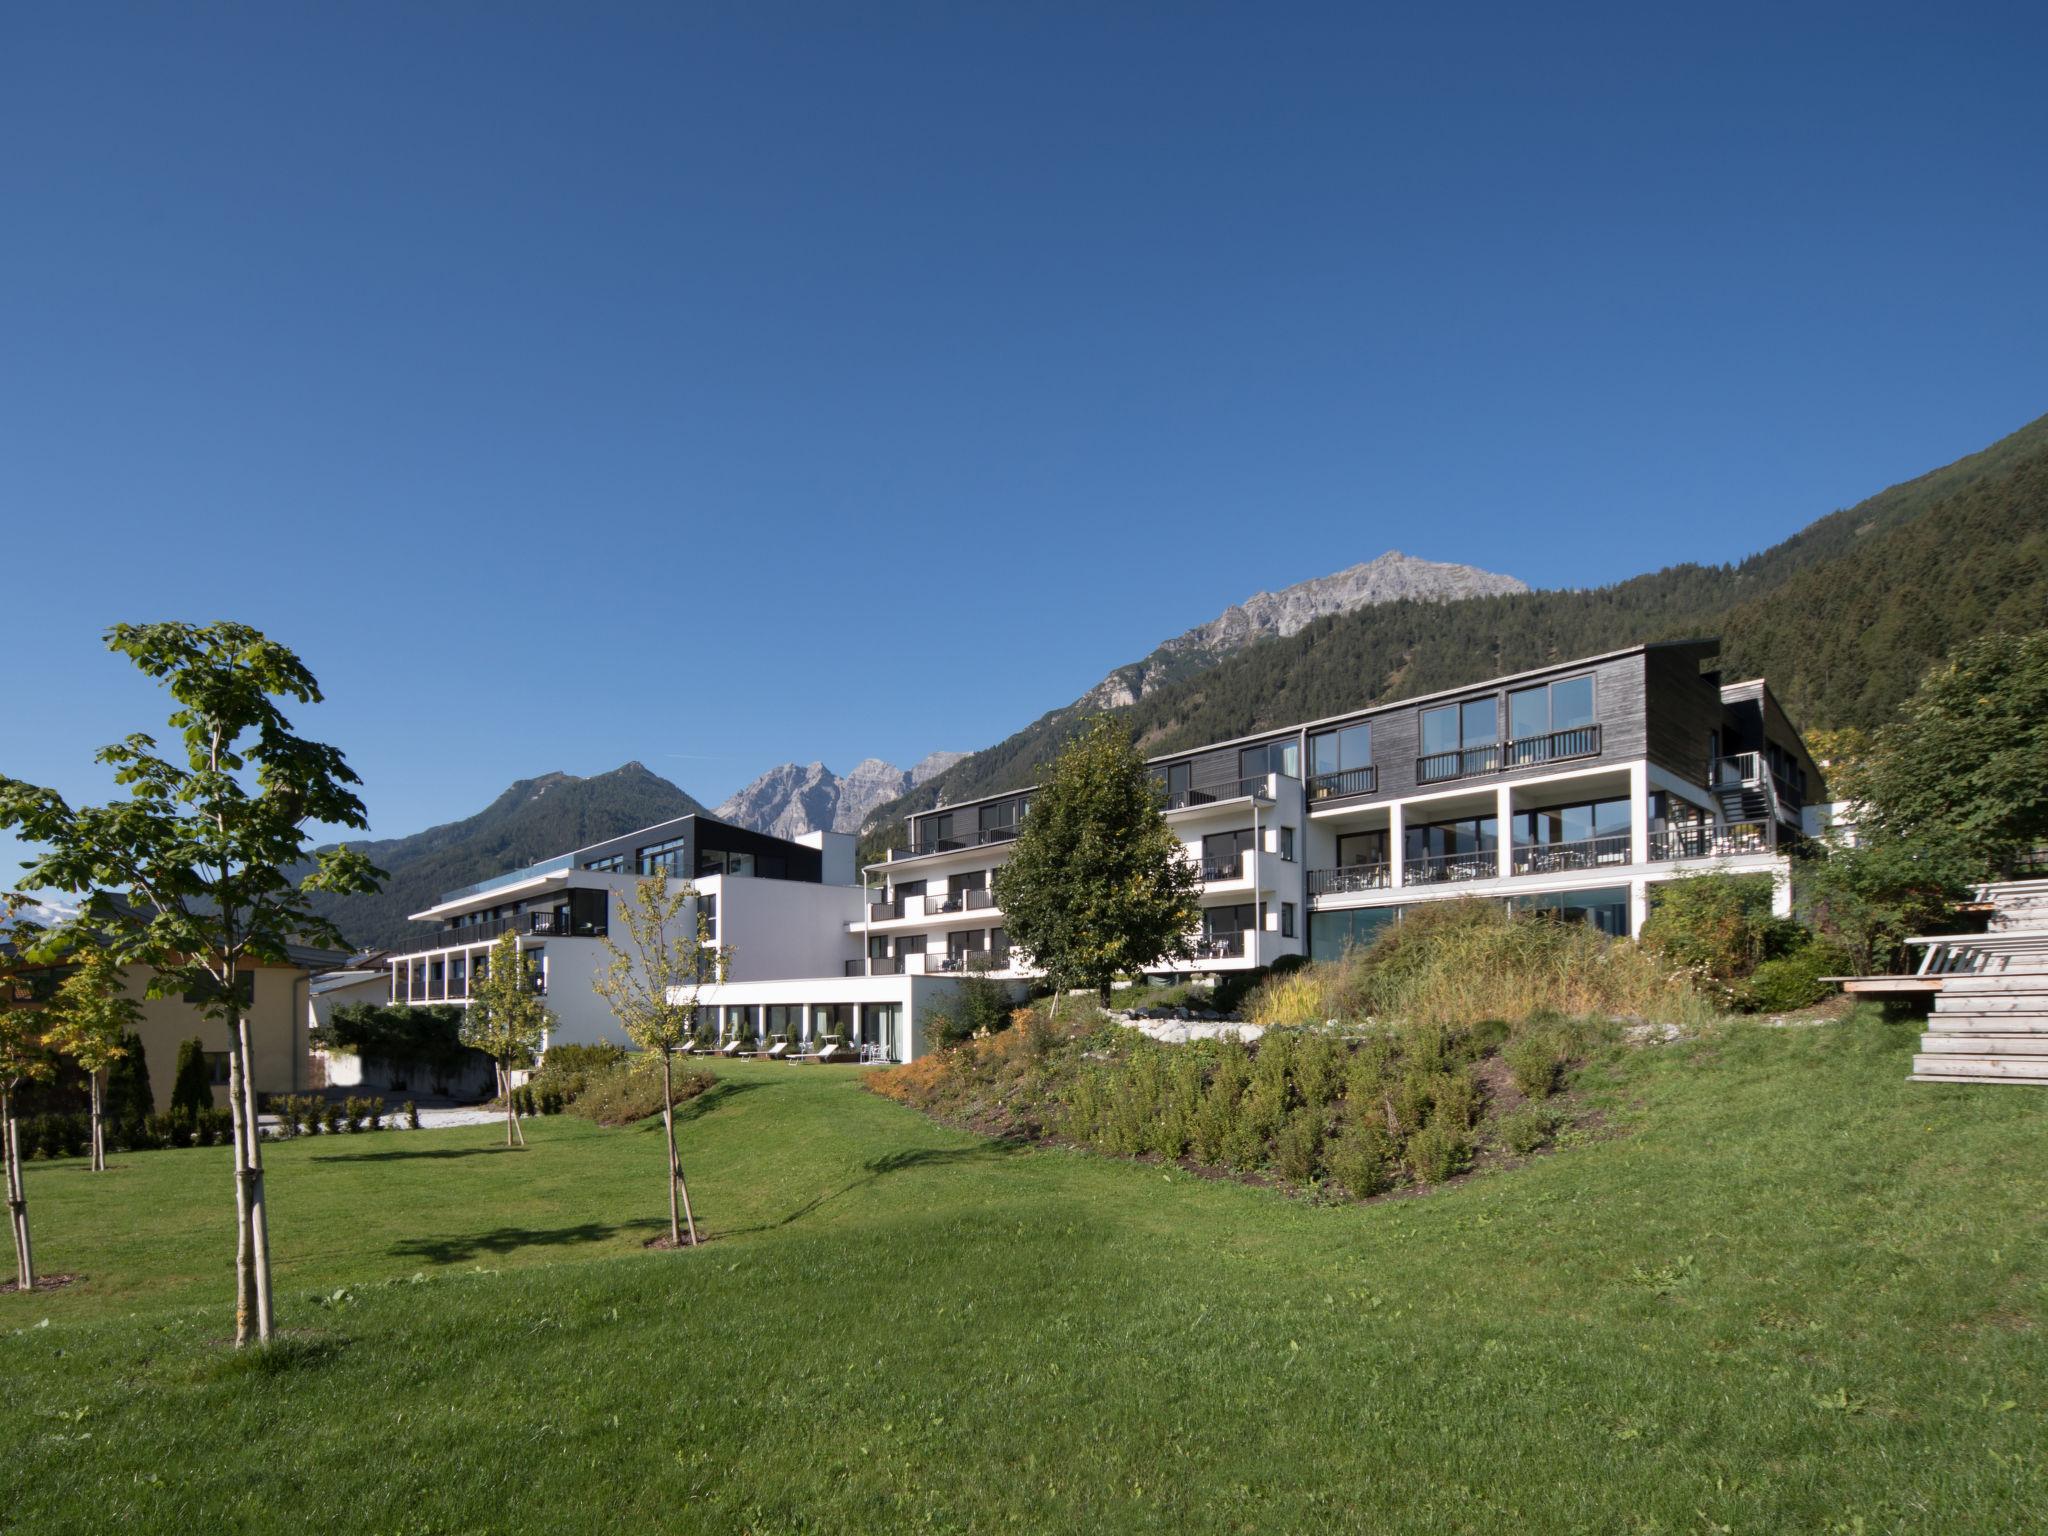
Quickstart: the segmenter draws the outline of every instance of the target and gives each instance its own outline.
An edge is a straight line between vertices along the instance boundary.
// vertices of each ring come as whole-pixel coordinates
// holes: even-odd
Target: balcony
[[[520,914],[442,929],[428,936],[408,941],[394,953],[410,954],[487,945],[509,931],[525,937],[566,937],[593,938],[606,936],[609,927],[604,922],[575,926],[567,919],[558,922],[553,911]]]
[[[1492,879],[1500,875],[1500,858],[1495,850],[1431,855],[1404,861],[1402,867],[1404,884],[1418,886]]]
[[[1601,727],[1595,723],[1532,737],[1473,746],[1458,750],[1426,755],[1417,759],[1416,775],[1418,784],[1431,784],[1560,761],[1597,756],[1601,749]]]
[[[1245,934],[1241,931],[1205,933],[1197,937],[1194,944],[1194,958],[1199,961],[1208,961],[1243,958],[1245,951]]]
[[[924,915],[928,917],[994,909],[995,897],[989,890],[969,890],[929,893],[923,897]]]
[[[1765,822],[1745,822],[1727,826],[1708,823],[1692,826],[1674,827],[1652,832],[1649,839],[1649,862],[1717,859],[1749,854],[1770,853],[1774,847],[1771,830]]]
[[[1389,888],[1391,883],[1391,869],[1387,863],[1379,862],[1312,870],[1308,874],[1308,893],[1311,897],[1356,893]]]
[[[1632,838],[1627,832],[1588,839],[1548,844],[1521,844],[1513,849],[1511,872],[1517,876],[1561,873],[1630,864],[1633,856]]]
[[[920,857],[936,853],[958,851],[1015,840],[1018,832],[1016,823],[1003,826],[984,828],[938,837],[932,837],[921,840],[914,838],[907,850],[902,851],[906,857]]]
[[[1243,852],[1228,857],[1203,861],[1200,867],[1201,877],[1205,883],[1223,883],[1239,881],[1247,878]]]
[[[1166,793],[1163,809],[1169,813],[1242,798],[1272,799],[1268,775],[1228,781],[1222,781]],[[1165,781],[1157,780],[1163,788]]]
[[[904,972],[904,962],[901,957],[871,956],[872,957],[851,959],[844,962],[844,976],[849,977],[858,977],[870,975],[898,975]]]
[[[482,893],[497,887],[509,885],[546,875],[571,870],[574,866],[574,856],[566,854],[442,893],[437,897],[437,905]]]
[[[925,969],[927,974],[978,974],[1003,970],[1009,966],[1008,950],[951,952],[927,957]]]
[[[1307,782],[1308,795],[1311,801],[1369,794],[1376,792],[1376,769],[1373,765],[1314,775]]]

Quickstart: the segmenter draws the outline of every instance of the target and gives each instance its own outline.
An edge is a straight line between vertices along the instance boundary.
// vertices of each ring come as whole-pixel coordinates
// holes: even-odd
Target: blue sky
[[[1361,6],[303,6],[12,7],[0,29],[0,489],[9,636],[0,771],[96,795],[91,748],[162,716],[153,692],[98,644],[113,620],[240,617],[299,649],[330,694],[301,724],[349,752],[382,835],[470,813],[516,776],[642,760],[710,803],[779,760],[855,761],[985,745],[1231,601],[1398,548],[1559,585],[1589,585],[1681,559],[1735,559],[1838,506],[1985,444],[2048,409],[2043,19],[2037,8],[1449,8],[1403,14]]]

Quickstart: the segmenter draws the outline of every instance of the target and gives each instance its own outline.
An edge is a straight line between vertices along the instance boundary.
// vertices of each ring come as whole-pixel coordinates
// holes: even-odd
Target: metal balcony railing
[[[1204,933],[1195,940],[1195,959],[1200,960],[1215,960],[1241,958],[1245,951],[1244,933],[1240,930],[1216,933]]]
[[[1649,834],[1649,862],[1715,859],[1739,855],[1771,852],[1774,845],[1769,824],[1762,822],[1745,822],[1726,826],[1709,823],[1663,829]]]
[[[1308,781],[1307,786],[1310,799],[1316,801],[1333,798],[1374,793],[1376,789],[1376,767],[1372,765],[1314,775]]]
[[[605,920],[578,925],[566,918],[559,920],[553,911],[519,914],[446,928],[407,942],[393,953],[402,955],[487,945],[508,932],[531,937],[604,937],[609,931]]]
[[[1201,876],[1204,882],[1231,882],[1246,878],[1242,853],[1224,858],[1203,861],[1201,865]]]
[[[1526,738],[1478,745],[1417,758],[1417,783],[1434,783],[1539,764],[1599,755],[1602,729],[1596,723]]]
[[[1269,776],[1255,776],[1232,781],[1226,780],[1170,792],[1165,795],[1164,810],[1171,812],[1243,798],[1272,799]],[[1155,776],[1155,780],[1164,788],[1164,780]]]
[[[1408,885],[1422,885],[1496,878],[1500,873],[1500,859],[1497,850],[1431,855],[1404,860],[1402,866],[1404,883]]]
[[[957,851],[1014,840],[1018,833],[1018,823],[1001,826],[966,830],[941,836],[913,837],[905,856],[918,857],[941,852]]]
[[[1389,888],[1391,881],[1391,868],[1386,862],[1378,862],[1309,871],[1308,890],[1310,896],[1345,894]]]
[[[1568,842],[1517,845],[1513,850],[1511,868],[1515,875],[1558,873],[1628,864],[1632,861],[1632,837],[1627,832]]]

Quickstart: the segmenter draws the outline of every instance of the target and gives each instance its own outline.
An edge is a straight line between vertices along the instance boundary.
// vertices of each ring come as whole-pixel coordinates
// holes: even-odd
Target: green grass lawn
[[[1698,1042],[1618,1054],[1588,1076],[1616,1134],[1424,1197],[1322,1207],[1150,1165],[984,1144],[860,1090],[854,1070],[736,1063],[692,1110],[682,1139],[699,1211],[717,1239],[696,1253],[645,1252],[664,1215],[659,1130],[604,1131],[568,1117],[529,1123],[530,1150],[503,1152],[491,1128],[300,1141],[268,1148],[285,1349],[251,1359],[228,1351],[232,1186],[221,1149],[122,1156],[109,1174],[37,1162],[27,1172],[42,1264],[86,1277],[62,1292],[0,1297],[0,1528],[34,1531],[1186,1531],[1986,1532],[2048,1530],[2043,1218],[2048,1209],[2048,1101],[2036,1090],[1905,1084],[1913,1029],[1863,1013],[1842,1024],[1784,1031],[1734,1024]]]

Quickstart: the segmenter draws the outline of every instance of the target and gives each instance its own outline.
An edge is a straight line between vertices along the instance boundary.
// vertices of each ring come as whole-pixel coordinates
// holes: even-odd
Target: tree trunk
[[[1108,1010],[1111,1000],[1113,980],[1104,980],[1099,982],[1097,987],[1099,1004],[1104,1011]]]
[[[234,1181],[236,1204],[236,1305],[235,1344],[238,1349],[248,1344],[254,1323],[253,1268],[249,1214],[249,1182],[247,1176],[246,1146],[242,1132],[242,1063],[239,1050],[230,1050],[229,1055],[229,1087]]]
[[[267,1224],[267,1204],[261,1147],[261,1134],[257,1095],[253,1083],[253,1051],[247,1016],[238,1016],[236,1050],[241,1062],[242,1090],[242,1118],[247,1139],[246,1162],[250,1186],[249,1203],[250,1242],[252,1253],[252,1284],[257,1315],[259,1341],[268,1344],[274,1338],[274,1311]]]
[[[680,1247],[681,1241],[678,1202],[680,1171],[675,1134],[672,1091],[672,1062],[670,1052],[665,1048],[662,1052],[664,1092],[664,1124],[666,1136],[668,1163],[668,1195],[670,1211],[671,1247]]]
[[[16,1124],[11,1092],[0,1089],[0,1143],[4,1143],[6,1193],[16,1257],[18,1289],[24,1292],[33,1291],[35,1282],[33,1260]]]
[[[506,1107],[507,1123],[506,1146],[525,1148],[523,1130],[520,1126],[517,1111],[513,1101],[513,1087],[511,1081],[512,1070],[508,1059],[499,1064],[499,1078]]]
[[[106,1075],[105,1068],[89,1073],[91,1126],[91,1166],[93,1171],[105,1171],[103,1114],[105,1081]]]

